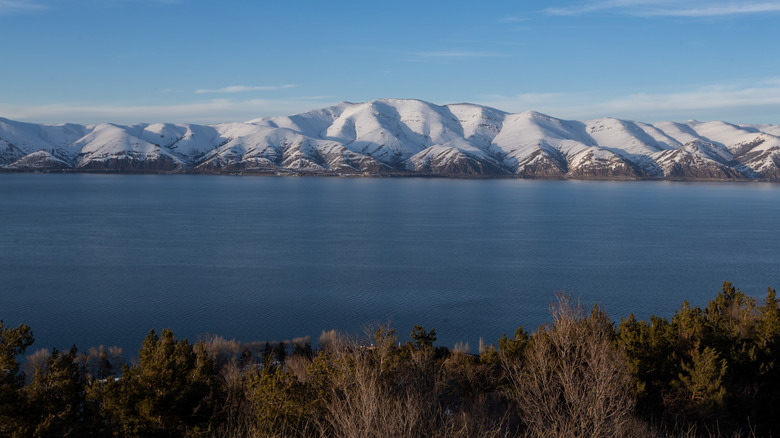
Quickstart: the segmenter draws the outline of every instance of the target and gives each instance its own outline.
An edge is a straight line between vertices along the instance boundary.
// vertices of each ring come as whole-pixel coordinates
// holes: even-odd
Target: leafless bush
[[[224,397],[220,410],[219,417],[223,418],[218,431],[212,436],[216,437],[249,436],[252,430],[253,415],[247,402],[246,395],[246,382],[243,375],[243,368],[234,360],[221,368],[219,377]]]
[[[634,399],[631,392],[631,381],[622,355],[612,346],[613,330],[611,323],[604,313],[596,308],[588,315],[578,303],[573,303],[569,296],[559,295],[551,307],[552,325],[543,326],[533,337],[524,362],[503,357],[502,363],[510,382],[509,395],[516,402],[523,420],[528,425],[528,435],[539,437],[620,437],[629,435],[628,425],[632,418]]]
[[[49,357],[51,356],[51,352],[47,348],[42,348],[37,350],[31,354],[30,354],[25,357],[26,359],[23,369],[28,379],[34,375],[36,369],[40,369],[43,370]]]
[[[305,355],[294,355],[289,357],[285,360],[284,367],[285,371],[296,377],[299,381],[304,382],[308,381],[308,375],[307,373],[309,365],[313,362],[311,358]]]
[[[456,342],[452,349],[452,353],[455,354],[468,354],[470,349],[469,350],[469,346],[468,342]]]
[[[332,333],[328,333],[326,353],[317,360],[326,359],[329,377],[324,414],[318,423],[320,436],[329,437],[491,437],[506,436],[501,427],[502,422],[486,410],[477,412],[465,409],[460,405],[446,406],[445,362],[437,357],[432,347],[420,348],[398,347],[395,331],[386,325],[366,329],[366,337],[354,338]],[[461,357],[470,364],[468,355],[458,354],[452,357]]]
[[[470,438],[474,437],[485,438],[490,438],[509,437],[511,434],[502,429],[502,419],[495,419],[488,415],[477,414],[463,411],[458,413],[448,414],[445,412],[444,420],[440,426],[431,431],[428,436],[438,438]]]
[[[242,345],[239,341],[232,339],[229,340],[219,335],[206,335],[201,339],[208,354],[214,362],[217,369],[219,369],[231,362],[238,359],[243,350]]]
[[[659,422],[654,422],[650,425],[645,427],[646,432],[643,436],[649,436],[659,438],[755,438],[759,436],[765,436],[758,434],[755,427],[751,426],[744,430],[735,432],[730,434],[722,432],[716,425],[714,429],[688,422],[679,417],[669,418],[668,417]]]
[[[328,349],[332,346],[335,348],[339,343],[341,341],[341,337],[336,330],[331,330],[327,331],[323,330],[319,338],[319,348],[324,351],[328,351]]]
[[[425,426],[438,416],[436,387],[430,391],[415,385],[408,385],[404,380],[420,380],[413,375],[416,368],[427,365],[423,363],[431,357],[418,354],[412,360],[412,367],[401,370],[393,367],[390,350],[395,341],[394,331],[381,328],[374,332],[374,339],[350,339],[343,336],[328,336],[327,351],[332,377],[324,417],[320,423],[320,433],[325,436],[335,436],[347,438],[368,437],[425,436],[422,430],[430,430]]]

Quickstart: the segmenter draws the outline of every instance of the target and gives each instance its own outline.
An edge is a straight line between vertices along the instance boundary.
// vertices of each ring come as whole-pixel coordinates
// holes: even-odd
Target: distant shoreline
[[[691,178],[669,177],[630,177],[568,176],[538,176],[502,174],[498,175],[488,174],[443,174],[408,172],[379,173],[375,174],[357,173],[308,172],[279,170],[271,171],[255,171],[251,170],[218,172],[214,171],[200,171],[188,169],[182,169],[166,171],[154,170],[125,170],[121,171],[82,169],[17,169],[0,167],[0,174],[88,174],[111,175],[197,175],[220,176],[295,177],[351,178],[409,178],[442,179],[479,180],[506,179],[552,181],[618,181],[622,182],[637,181],[682,182],[729,182],[752,183],[779,183],[780,180],[768,178],[749,178],[745,177],[721,178]]]

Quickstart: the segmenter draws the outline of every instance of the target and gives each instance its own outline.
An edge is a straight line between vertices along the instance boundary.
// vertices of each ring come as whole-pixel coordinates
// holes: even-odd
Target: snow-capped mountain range
[[[262,118],[246,122],[214,125],[173,124],[139,124],[128,126],[113,124],[85,125],[69,124],[45,125],[25,123],[0,118],[0,169],[30,171],[168,172],[473,176],[477,175],[558,178],[758,179],[780,181],[780,125],[731,124],[724,122],[646,123],[606,118],[582,121],[562,120],[532,111],[513,114],[474,104],[454,104],[441,106],[417,100],[381,99],[365,103],[345,103],[292,116]]]

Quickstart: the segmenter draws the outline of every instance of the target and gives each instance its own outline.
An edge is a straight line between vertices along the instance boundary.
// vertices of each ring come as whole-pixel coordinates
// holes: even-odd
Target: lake
[[[724,279],[761,300],[768,286],[780,288],[780,185],[759,183],[709,183],[427,179],[405,178],[321,178],[166,175],[0,174],[0,319],[13,326],[23,322],[32,327],[37,341],[30,349],[118,345],[134,356],[148,330],[172,327],[176,336],[193,340],[208,332],[244,341],[289,339],[309,335],[316,340],[323,329],[360,333],[366,325],[390,321],[405,342],[414,324],[437,329],[440,345],[468,342],[475,353],[480,336],[492,344],[504,333],[512,334],[521,323],[529,332],[548,319],[547,309],[556,292],[565,291],[591,305],[598,302],[615,321],[633,312],[643,319],[654,314],[670,317],[684,299],[701,306],[716,295]]]

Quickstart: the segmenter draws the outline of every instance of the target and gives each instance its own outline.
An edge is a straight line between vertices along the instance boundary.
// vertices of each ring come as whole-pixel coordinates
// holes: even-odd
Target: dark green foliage
[[[212,414],[211,406],[213,366],[202,344],[190,345],[187,340],[175,340],[171,329],[164,329],[159,336],[152,330],[146,338],[139,352],[139,361],[136,366],[123,368],[122,377],[115,381],[109,380],[100,390],[105,412],[120,435],[127,436],[171,436],[186,433],[195,434],[199,431],[207,430]]]
[[[292,343],[293,349],[293,356],[304,356],[310,359],[313,355],[313,350],[309,336],[304,338],[299,338],[293,339]]]
[[[771,350],[773,346],[780,345],[780,309],[776,295],[775,289],[768,288],[766,297],[763,305],[758,308],[759,318],[759,323],[757,329],[757,339],[761,347],[767,350]]]
[[[758,385],[760,390],[756,397],[757,410],[759,415],[764,418],[774,419],[773,430],[780,428],[780,308],[775,290],[768,288],[767,295],[762,306],[758,307],[759,319],[756,332],[757,354],[757,377],[759,381]]]
[[[528,346],[529,336],[523,329],[521,325],[516,331],[514,337],[510,339],[504,334],[498,341],[498,348],[500,353],[506,357],[513,359],[518,359],[522,358],[525,352],[525,348]]]
[[[437,340],[435,327],[428,331],[426,331],[423,326],[415,325],[411,333],[411,337],[416,348],[432,348],[433,344]]]
[[[5,327],[4,322],[0,319],[0,436],[11,436],[24,422],[23,414],[24,396],[21,390],[24,386],[25,380],[24,374],[20,372],[20,367],[16,358],[24,353],[33,342],[33,336],[30,327],[22,324],[15,328]]]
[[[757,306],[754,300],[726,281],[717,296],[703,309],[685,302],[669,321],[653,315],[648,321],[639,321],[632,315],[619,324],[617,341],[628,362],[634,380],[641,413],[649,418],[673,417],[672,421],[698,425],[710,430],[735,431],[748,429],[760,432],[780,430],[777,406],[780,402],[780,377],[778,373],[778,340],[780,336],[780,311],[775,293],[769,289],[763,306]]]
[[[62,353],[54,349],[43,368],[37,368],[31,382],[26,388],[29,423],[24,435],[40,437],[55,437],[84,436],[86,400],[84,368],[78,362],[75,345],[67,353]]]
[[[640,411],[650,413],[654,407],[662,404],[664,395],[668,388],[669,382],[677,378],[678,368],[678,359],[675,346],[677,345],[677,333],[666,319],[653,316],[647,321],[637,321],[632,313],[627,319],[622,320],[618,327],[618,343],[624,351],[630,371],[634,378],[635,391],[638,398],[638,407]]]
[[[124,360],[122,353],[122,349],[117,347],[109,347],[107,350],[102,344],[97,348],[90,348],[88,353],[81,355],[80,359],[87,373],[89,378],[99,380],[104,380],[117,375],[121,370]]]
[[[300,431],[305,429],[307,421],[314,411],[317,400],[309,386],[303,384],[293,375],[284,371],[280,366],[272,365],[256,368],[249,372],[246,382],[247,398],[252,407],[251,411],[253,415],[252,421],[260,430],[287,432]]]
[[[683,395],[679,408],[694,415],[699,418],[707,420],[715,419],[725,406],[726,389],[723,385],[728,368],[727,364],[718,351],[710,346],[702,349],[694,348],[691,354],[690,361],[682,363],[678,381],[673,381],[673,385],[677,387]]]
[[[262,361],[264,366],[268,366],[281,363],[286,359],[287,355],[287,347],[285,342],[273,343],[265,342],[262,355]]]

